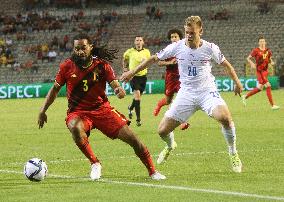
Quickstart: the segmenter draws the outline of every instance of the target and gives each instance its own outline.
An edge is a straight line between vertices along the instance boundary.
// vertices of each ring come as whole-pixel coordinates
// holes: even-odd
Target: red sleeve
[[[251,53],[249,54],[253,57],[255,57],[257,54],[257,49],[253,49]]]
[[[60,86],[63,86],[66,82],[65,71],[66,67],[66,63],[65,62],[60,64],[59,70],[56,75],[55,80]]]
[[[116,77],[114,73],[113,68],[107,63],[103,66],[105,66],[105,77],[107,82],[109,83],[116,79]]]

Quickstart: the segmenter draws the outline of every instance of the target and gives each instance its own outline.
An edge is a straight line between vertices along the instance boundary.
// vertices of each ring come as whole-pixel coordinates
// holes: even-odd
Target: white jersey
[[[175,57],[178,62],[178,66],[180,77],[180,86],[182,90],[199,91],[206,89],[217,89],[215,82],[215,78],[211,72],[212,67],[211,60],[213,58],[216,63],[221,64],[225,59],[218,46],[213,43],[210,43],[206,41],[201,39],[202,43],[202,46],[196,49],[192,49],[186,45],[185,38],[175,43],[168,45],[167,47],[156,54],[160,60],[164,60],[168,58]]]

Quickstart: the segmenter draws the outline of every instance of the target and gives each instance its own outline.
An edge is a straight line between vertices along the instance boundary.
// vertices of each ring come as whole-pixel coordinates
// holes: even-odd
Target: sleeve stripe
[[[61,86],[57,81],[56,79],[55,81],[56,85]]]

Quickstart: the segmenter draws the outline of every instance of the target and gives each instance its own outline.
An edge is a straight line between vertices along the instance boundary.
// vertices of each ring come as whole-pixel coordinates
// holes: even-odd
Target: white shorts
[[[225,101],[222,98],[217,89],[209,89],[205,91],[197,92],[188,92],[184,90],[180,89],[176,97],[171,105],[169,109],[165,114],[165,116],[173,119],[180,122],[181,123],[187,122],[187,121],[196,111],[200,109],[206,113],[207,113],[207,115],[211,117],[213,111],[217,106],[222,105],[226,105]]]

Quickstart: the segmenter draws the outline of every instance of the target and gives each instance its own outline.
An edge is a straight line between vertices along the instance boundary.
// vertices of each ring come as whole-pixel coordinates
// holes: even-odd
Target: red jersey
[[[165,95],[170,96],[171,96],[175,93],[177,93],[180,87],[179,74],[178,68],[178,64],[171,64],[173,65],[168,65],[166,66],[165,83]],[[168,58],[170,59],[166,59],[166,61],[170,61],[174,58]]]
[[[60,64],[60,68],[56,76],[56,82],[61,86],[66,85],[68,104],[68,113],[75,111],[86,111],[98,109],[102,105],[108,101],[106,94],[105,95],[106,82],[109,83],[116,79],[112,68],[109,64],[104,61],[100,59],[94,58],[91,66],[85,69],[80,68],[76,66],[74,62],[70,59],[65,60],[64,62]]]
[[[272,54],[271,50],[267,48],[264,50],[259,49],[261,48],[256,48],[254,49],[253,49],[250,55],[255,58],[256,62],[256,67],[257,71],[266,71],[268,69],[268,65],[270,61]]]
[[[178,64],[170,64],[172,65],[167,65],[166,68],[166,72],[169,73],[179,74],[178,69]],[[169,58],[164,61],[170,61],[174,59],[174,57],[170,58]]]

